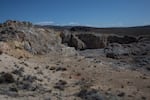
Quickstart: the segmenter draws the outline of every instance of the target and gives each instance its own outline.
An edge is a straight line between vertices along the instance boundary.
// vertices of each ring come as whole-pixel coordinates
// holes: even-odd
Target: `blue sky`
[[[0,22],[4,22],[4,21],[9,19],[25,21],[29,21],[35,23],[47,24],[68,25],[85,25],[101,27],[120,26],[131,26],[146,25],[150,24],[150,0],[0,0]]]

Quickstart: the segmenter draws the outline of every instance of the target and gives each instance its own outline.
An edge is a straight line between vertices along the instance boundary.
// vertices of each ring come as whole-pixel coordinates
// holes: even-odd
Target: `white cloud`
[[[82,25],[76,22],[67,22],[65,23],[60,23],[62,24],[57,23],[53,23],[53,25],[62,26],[77,26]]]
[[[76,22],[60,23],[62,24],[58,23],[55,23],[54,21],[44,21],[35,23],[37,25],[50,25],[63,26],[83,26],[96,27],[121,27],[125,26],[125,24],[121,22],[116,23],[112,24],[108,23],[109,24],[101,24],[97,25],[87,24],[83,24]]]
[[[41,25],[52,25],[56,23],[52,21],[44,21],[42,22],[38,22],[34,24]]]
[[[68,25],[71,26],[75,26],[82,25],[76,22],[63,23],[62,24],[56,23],[52,21],[44,21],[42,22],[37,22],[34,24],[39,25],[51,25],[64,26]]]
[[[82,25],[76,22],[69,22],[68,25]]]
[[[93,26],[95,25],[87,24],[83,24],[76,22],[71,22],[65,25],[76,26]]]

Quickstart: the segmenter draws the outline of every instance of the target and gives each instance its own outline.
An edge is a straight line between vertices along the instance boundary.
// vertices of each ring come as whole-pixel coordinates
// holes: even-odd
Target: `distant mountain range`
[[[124,28],[122,29],[127,28],[150,28],[150,25],[139,26],[127,27],[99,27],[85,26],[71,26],[67,25],[65,26],[53,25],[35,25],[37,26],[49,28],[63,29],[77,28],[79,29],[83,28],[81,29],[111,29],[114,28],[112,29]]]
[[[67,30],[75,32],[91,32],[100,33],[104,33],[108,34],[110,33],[125,34],[132,35],[130,34],[135,35],[139,35],[144,34],[142,35],[149,34],[150,34],[150,25],[142,26],[126,27],[113,27],[99,28],[95,27],[81,26],[63,26],[47,25],[41,26],[39,25],[35,25],[38,27],[49,28],[54,29],[60,31]]]

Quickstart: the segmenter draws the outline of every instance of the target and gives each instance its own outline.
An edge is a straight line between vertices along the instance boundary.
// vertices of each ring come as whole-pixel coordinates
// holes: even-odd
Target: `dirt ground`
[[[112,67],[111,64],[111,59],[109,58],[97,59],[93,58],[89,58],[82,56],[65,56],[61,54],[55,53],[48,53],[50,54],[42,55],[38,55],[27,58],[16,58],[7,54],[1,54],[0,57],[0,68],[1,72],[11,72],[16,69],[22,68],[24,69],[23,74],[23,75],[27,75],[36,76],[37,78],[34,83],[39,85],[42,86],[43,90],[38,91],[34,91],[18,90],[20,91],[14,93],[10,93],[5,91],[1,93],[0,98],[2,100],[80,100],[81,98],[75,95],[83,89],[95,89],[100,91],[101,95],[109,100],[149,100],[150,98],[150,73],[142,70],[133,70],[121,67]],[[61,85],[63,86],[56,85],[60,80],[65,82]]]

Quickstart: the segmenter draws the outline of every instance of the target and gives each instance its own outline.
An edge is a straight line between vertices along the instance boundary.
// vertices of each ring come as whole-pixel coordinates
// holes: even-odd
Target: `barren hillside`
[[[121,28],[102,28],[80,27],[58,27],[40,26],[34,25],[30,22],[26,22],[14,21],[10,20],[0,24],[0,99],[3,100],[149,100],[150,98],[150,29],[148,26],[143,27]]]

